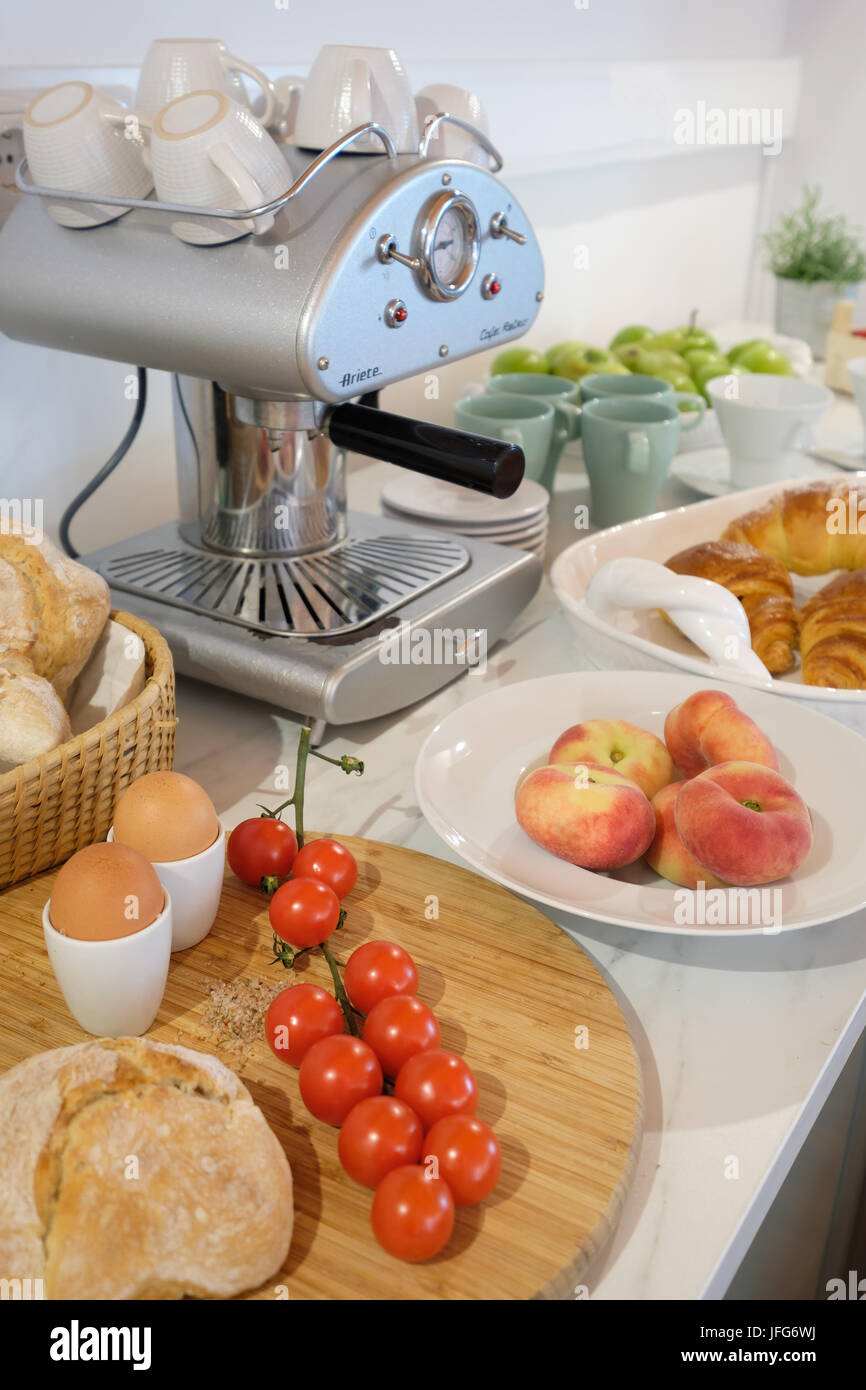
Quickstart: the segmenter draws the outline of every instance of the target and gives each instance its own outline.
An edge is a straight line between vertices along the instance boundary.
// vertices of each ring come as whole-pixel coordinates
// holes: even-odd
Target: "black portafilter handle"
[[[386,461],[416,472],[504,499],[515,493],[524,476],[525,462],[523,451],[514,444],[386,412],[369,406],[347,403],[335,407],[328,416],[327,429],[330,439],[337,447]]]

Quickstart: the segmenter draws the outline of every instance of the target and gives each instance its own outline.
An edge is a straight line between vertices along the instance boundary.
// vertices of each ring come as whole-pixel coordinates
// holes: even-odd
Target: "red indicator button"
[[[395,321],[401,323],[405,321],[407,317],[407,309],[403,306],[399,306],[395,308],[393,315]]]

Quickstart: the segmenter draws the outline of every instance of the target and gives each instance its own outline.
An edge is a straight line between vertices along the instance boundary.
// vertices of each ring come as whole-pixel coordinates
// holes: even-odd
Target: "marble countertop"
[[[645,1091],[645,1128],[636,1177],[615,1237],[586,1280],[592,1297],[635,1299],[721,1297],[866,1022],[866,913],[788,936],[700,940],[632,931],[550,913],[603,970],[621,1004],[642,1063]],[[414,760],[429,730],[441,716],[494,686],[583,666],[572,634],[547,583],[489,657],[485,675],[463,676],[431,698],[396,715],[329,730],[323,751],[358,753],[366,762],[366,774],[349,785],[331,767],[311,759],[308,781],[308,820],[314,826],[384,840],[460,863],[427,825],[414,799]],[[241,696],[181,678],[178,692],[179,724],[176,766],[204,784],[229,827],[272,798],[278,769],[293,762],[299,724],[290,716]],[[573,539],[573,506],[586,498],[586,480],[577,458],[565,459],[552,511],[551,554]],[[373,512],[390,468],[378,463],[352,469],[350,505]],[[697,500],[683,485],[669,480],[661,504],[667,506]],[[854,407],[843,401],[827,423],[857,429]]]

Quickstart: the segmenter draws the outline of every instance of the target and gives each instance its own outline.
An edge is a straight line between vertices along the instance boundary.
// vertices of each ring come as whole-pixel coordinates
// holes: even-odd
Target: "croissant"
[[[861,689],[866,687],[866,570],[862,569],[838,576],[827,584],[806,603],[801,612],[801,648],[804,684],[847,689]]]
[[[666,561],[667,567],[679,574],[696,576],[717,582],[730,591],[743,604],[749,623],[752,648],[773,676],[782,674],[793,667],[798,643],[798,618],[790,576],[782,564],[757,550],[754,546],[722,540],[698,544],[675,555]]]
[[[800,575],[817,575],[840,569],[855,570],[866,567],[866,484],[841,479],[837,481],[820,480],[777,494],[766,503],[730,523],[722,535],[722,540],[751,544],[764,554],[778,560],[788,569]]]

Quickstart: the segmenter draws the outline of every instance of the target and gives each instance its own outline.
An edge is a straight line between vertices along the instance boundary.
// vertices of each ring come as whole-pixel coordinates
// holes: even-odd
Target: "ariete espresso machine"
[[[501,497],[511,495],[522,478],[523,456],[513,445],[390,414],[370,402],[382,387],[520,336],[533,323],[543,294],[543,265],[537,242],[520,206],[491,170],[468,160],[434,158],[435,131],[454,118],[444,112],[429,120],[416,150],[398,154],[388,130],[371,121],[317,154],[283,143],[287,192],[259,208],[208,210],[212,218],[275,214],[270,231],[218,245],[192,246],[170,232],[179,214],[202,211],[151,199],[102,199],[131,207],[128,214],[99,226],[76,230],[51,220],[45,199],[83,201],[85,196],[35,187],[24,164],[17,177],[23,196],[0,236],[0,330],[14,339],[172,372],[181,518],[84,557],[109,581],[117,604],[139,613],[165,632],[180,671],[272,702],[325,725],[387,714],[427,695],[466,668],[457,662],[410,662],[398,670],[382,658],[383,641],[395,628],[481,632],[491,646],[533,595],[541,578],[539,561],[523,552],[346,509],[346,454],[353,451]],[[470,131],[497,171],[502,161],[485,134]]]

